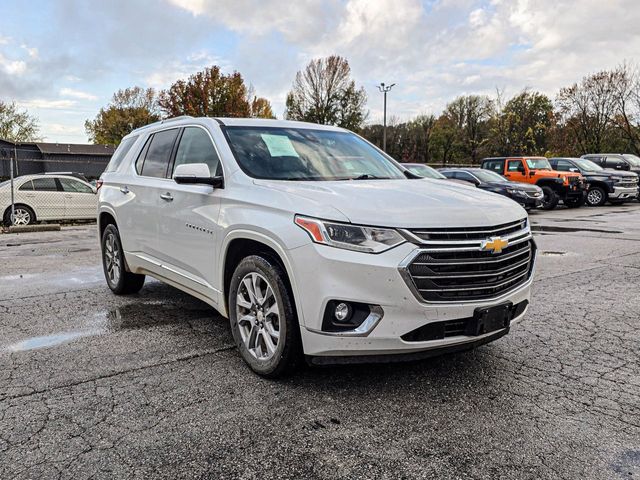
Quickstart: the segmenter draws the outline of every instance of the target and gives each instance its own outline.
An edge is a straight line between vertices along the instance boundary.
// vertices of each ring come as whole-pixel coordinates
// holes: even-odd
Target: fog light
[[[347,304],[343,302],[339,302],[335,308],[334,315],[337,321],[342,322],[348,321],[351,315],[351,307]]]

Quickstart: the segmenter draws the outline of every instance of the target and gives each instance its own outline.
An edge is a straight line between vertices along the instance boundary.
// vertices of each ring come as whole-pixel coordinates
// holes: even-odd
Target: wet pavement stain
[[[638,478],[640,475],[640,450],[627,450],[618,457],[617,461],[612,464],[613,470],[618,474],[620,478]]]
[[[182,323],[191,320],[206,318],[213,318],[216,312],[211,308],[190,308],[183,306],[160,301],[155,302],[149,302],[130,304],[114,308],[105,314],[105,318],[104,329],[109,332],[113,332],[121,330],[128,330],[144,328],[162,325]]]
[[[2,349],[12,352],[20,352],[43,349],[67,343],[69,342],[83,337],[99,335],[104,332],[100,329],[88,329],[84,330],[72,331],[58,333],[44,336],[32,337],[9,345]]]

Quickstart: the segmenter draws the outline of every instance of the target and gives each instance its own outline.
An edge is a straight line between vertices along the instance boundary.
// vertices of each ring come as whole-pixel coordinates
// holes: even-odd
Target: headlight
[[[623,181],[623,177],[612,176],[611,179],[614,183],[619,183]]]
[[[525,192],[522,190],[514,188],[507,188],[506,190],[509,194],[516,195],[521,195],[519,196],[525,195]]]
[[[296,216],[294,220],[296,224],[306,231],[314,242],[339,248],[369,253],[379,253],[394,247],[406,241],[396,230],[376,227],[370,227],[324,221],[308,217]]]

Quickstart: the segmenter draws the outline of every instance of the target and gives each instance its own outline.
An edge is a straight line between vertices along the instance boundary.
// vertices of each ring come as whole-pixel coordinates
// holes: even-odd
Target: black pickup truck
[[[566,172],[576,172],[582,174],[588,186],[585,202],[590,206],[601,206],[608,201],[613,204],[618,204],[638,198],[638,174],[629,171],[606,169],[585,158],[551,158],[549,161],[554,170]]]

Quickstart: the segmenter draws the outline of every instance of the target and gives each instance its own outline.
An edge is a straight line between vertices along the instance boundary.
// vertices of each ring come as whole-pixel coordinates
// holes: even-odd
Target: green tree
[[[285,118],[291,120],[297,120],[323,124],[334,125],[353,130],[359,130],[362,126],[368,115],[365,109],[366,101],[366,93],[362,87],[357,88],[351,77],[351,71],[348,61],[342,57],[334,55],[326,58],[314,59],[301,71],[297,72],[291,91],[287,95],[286,103]]]
[[[555,122],[552,101],[545,95],[538,92],[530,92],[525,90],[508,101],[494,117],[489,134],[492,153],[498,155],[543,155],[548,151],[550,134]]]
[[[31,142],[40,140],[39,133],[39,124],[37,118],[28,114],[26,110],[22,110],[17,107],[15,102],[7,103],[0,101],[0,138],[14,142]]]
[[[213,66],[191,76],[186,80],[179,80],[172,84],[170,88],[161,92],[159,98],[159,106],[168,117],[173,117],[183,115],[221,117],[248,117],[275,118],[270,104],[267,99],[255,96],[252,89],[246,85],[243,78],[239,72],[234,72],[230,74],[223,74],[218,66]]]
[[[151,88],[146,89],[137,86],[119,91],[114,94],[110,103],[106,107],[101,108],[95,120],[85,120],[85,129],[91,141],[98,144],[118,145],[123,137],[135,129],[160,120],[160,115],[157,107],[155,91]]]

